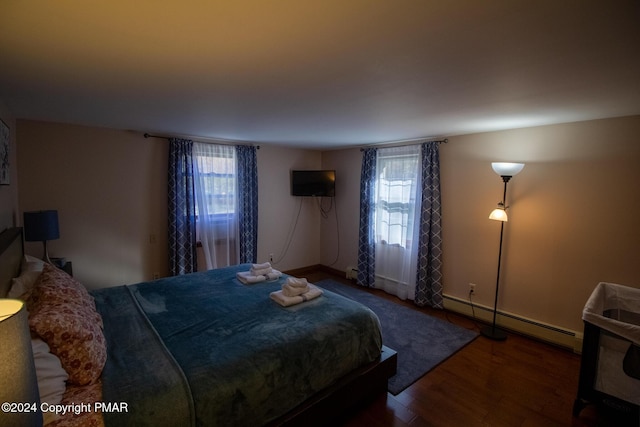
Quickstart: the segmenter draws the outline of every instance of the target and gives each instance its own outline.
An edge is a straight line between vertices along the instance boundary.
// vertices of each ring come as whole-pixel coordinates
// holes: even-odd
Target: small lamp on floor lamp
[[[493,170],[501,177],[504,183],[504,189],[502,201],[498,203],[498,207],[491,212],[489,219],[500,221],[501,225],[497,273],[493,314],[493,321],[491,326],[484,327],[481,331],[482,335],[494,340],[505,340],[507,336],[504,331],[496,327],[496,318],[500,279],[501,263],[504,229],[504,224],[508,221],[508,217],[506,211],[508,207],[506,204],[507,184],[511,178],[520,172],[526,166],[522,163],[509,163],[496,162],[492,163]]]

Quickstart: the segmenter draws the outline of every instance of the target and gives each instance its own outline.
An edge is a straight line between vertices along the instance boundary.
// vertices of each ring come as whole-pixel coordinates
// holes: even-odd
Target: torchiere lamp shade
[[[35,369],[26,309],[22,301],[10,299],[0,299],[0,402],[3,406],[0,412],[0,425],[4,427],[15,426],[42,426],[43,422],[36,373]],[[23,406],[11,406],[15,404]]]
[[[492,162],[492,168],[494,172],[501,176],[509,176],[511,177],[516,175],[524,168],[525,164],[523,163],[501,162]]]
[[[24,212],[23,217],[25,237],[25,241],[41,241],[54,240],[59,238],[58,214],[57,210],[45,210],[41,211]]]

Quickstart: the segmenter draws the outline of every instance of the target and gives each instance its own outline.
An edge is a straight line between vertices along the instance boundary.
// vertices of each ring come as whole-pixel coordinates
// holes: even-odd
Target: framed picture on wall
[[[10,185],[10,175],[9,152],[9,143],[10,137],[9,133],[10,131],[8,126],[0,118],[0,185]]]

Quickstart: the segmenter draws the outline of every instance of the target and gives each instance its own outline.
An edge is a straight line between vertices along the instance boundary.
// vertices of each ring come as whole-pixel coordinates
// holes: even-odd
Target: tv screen
[[[335,197],[335,170],[291,170],[291,195],[296,196]]]

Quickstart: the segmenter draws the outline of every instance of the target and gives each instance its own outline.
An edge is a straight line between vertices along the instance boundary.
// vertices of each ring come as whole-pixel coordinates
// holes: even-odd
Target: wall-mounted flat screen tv
[[[335,170],[291,170],[291,195],[296,196],[335,197]]]

